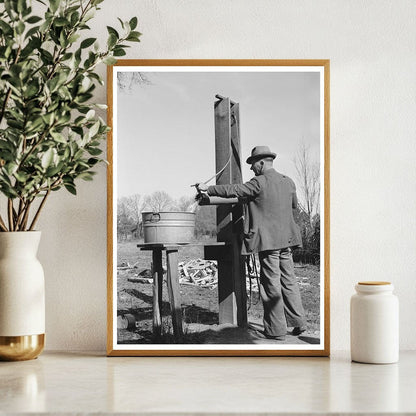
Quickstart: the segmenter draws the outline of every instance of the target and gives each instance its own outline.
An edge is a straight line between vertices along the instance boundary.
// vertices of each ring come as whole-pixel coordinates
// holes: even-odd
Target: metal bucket
[[[194,235],[195,223],[195,212],[142,212],[142,219],[144,238],[144,243],[190,243]]]

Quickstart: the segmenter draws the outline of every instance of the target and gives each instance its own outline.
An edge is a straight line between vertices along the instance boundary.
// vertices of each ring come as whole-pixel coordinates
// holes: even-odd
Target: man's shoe
[[[304,327],[294,327],[292,331],[292,335],[295,335],[296,336],[301,334],[306,331],[306,328]]]
[[[255,328],[249,328],[253,330],[254,334],[256,334],[258,337],[263,338],[271,339],[279,341],[285,341],[286,337],[285,335],[275,336],[267,334],[263,331],[261,331]]]
[[[263,332],[263,335],[268,339],[276,340],[280,341],[284,341],[286,340],[286,336],[285,335],[281,335],[277,336],[267,334]]]

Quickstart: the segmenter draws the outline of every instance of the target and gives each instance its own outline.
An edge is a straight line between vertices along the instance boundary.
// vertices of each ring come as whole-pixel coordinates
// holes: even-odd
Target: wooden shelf
[[[331,358],[257,357],[234,358],[220,357],[120,357],[108,358],[102,353],[45,352],[36,360],[21,362],[0,362],[0,413],[7,415],[32,412],[39,414],[118,414],[127,412],[139,415],[169,414],[216,415],[228,413],[250,415],[266,414],[271,415],[308,415],[315,413],[328,415],[407,414],[416,414],[416,402],[413,397],[416,390],[416,351],[400,353],[400,363],[389,365],[371,365],[351,363],[348,352],[334,352]]]

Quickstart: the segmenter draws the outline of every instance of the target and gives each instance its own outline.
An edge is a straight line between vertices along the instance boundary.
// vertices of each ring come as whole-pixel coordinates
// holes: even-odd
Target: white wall
[[[117,15],[125,20],[137,14],[139,20],[139,30],[143,33],[142,42],[130,48],[127,58],[257,58],[261,59],[318,58],[331,60],[331,346],[333,350],[349,348],[349,299],[356,281],[365,279],[388,280],[394,283],[401,307],[401,349],[416,349],[416,220],[416,132],[416,2],[412,0],[317,0],[313,1],[245,0],[140,0],[106,0],[92,27],[95,36],[105,42],[107,25],[115,25]],[[81,183],[77,197],[62,192],[51,197],[39,225],[43,232],[39,257],[45,268],[47,304],[47,350],[104,350],[106,337],[106,169],[102,167],[94,183]],[[105,102],[106,92],[104,88],[97,92],[97,101]]]

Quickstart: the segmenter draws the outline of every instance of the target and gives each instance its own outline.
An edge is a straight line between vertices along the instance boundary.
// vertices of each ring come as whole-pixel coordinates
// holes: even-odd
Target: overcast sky
[[[117,197],[137,194],[146,195],[158,190],[166,191],[174,198],[195,195],[195,190],[189,186],[198,181],[204,181],[215,174],[214,102],[216,93],[227,97],[240,104],[240,126],[243,161],[243,181],[249,180],[253,175],[245,161],[254,146],[266,145],[278,155],[275,164],[275,169],[297,180],[293,159],[301,141],[309,145],[315,159],[319,161],[320,145],[320,72],[145,72],[140,70],[149,82],[117,90],[117,103],[114,107],[114,117],[117,121],[113,144],[117,147]]]

